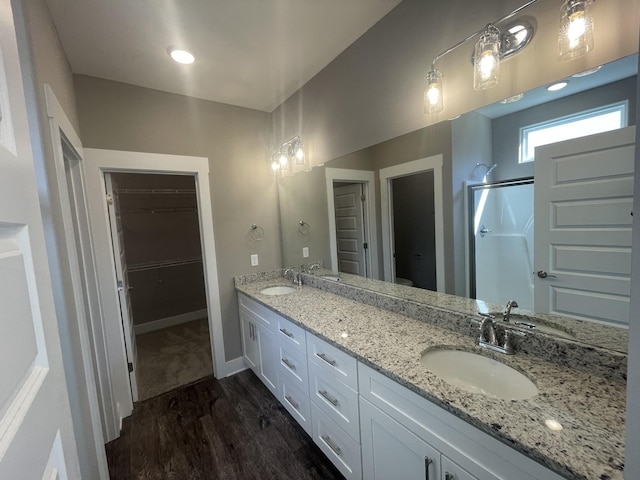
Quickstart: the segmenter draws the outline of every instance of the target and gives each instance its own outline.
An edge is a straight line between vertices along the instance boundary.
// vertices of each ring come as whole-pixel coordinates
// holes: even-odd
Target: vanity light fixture
[[[172,47],[168,48],[168,52],[172,59],[177,62],[183,64],[192,64],[195,60],[194,55],[189,52],[185,50],[179,49]]]
[[[273,153],[271,167],[275,175],[276,173],[288,170],[290,165],[294,164],[300,166],[305,164],[305,160],[304,144],[299,136],[296,136],[279,146]]]
[[[498,83],[500,61],[518,52],[528,45],[534,34],[534,28],[531,23],[523,20],[516,21],[504,26],[502,31],[496,26],[510,19],[522,10],[539,0],[529,0],[528,2],[504,16],[489,24],[483,29],[473,33],[434,57],[431,63],[431,69],[427,75],[427,80],[423,100],[425,113],[436,113],[442,111],[444,106],[443,95],[442,74],[435,67],[437,61],[473,38],[480,35],[479,39],[475,46],[472,58],[474,65],[474,89],[479,90],[490,88]]]
[[[473,86],[476,91],[488,89],[494,87],[499,82],[500,60],[500,30],[492,24],[488,24],[475,45],[474,52],[474,71]]]
[[[473,38],[480,36],[474,47],[472,58],[474,66],[473,86],[475,90],[483,90],[495,86],[498,82],[501,61],[525,48],[533,38],[534,28],[532,24],[524,20],[517,20],[500,28],[499,26],[538,0],[531,0],[506,15],[490,23],[483,29],[473,33],[434,57],[427,78],[427,82],[423,100],[425,113],[436,113],[442,111],[444,106],[442,83],[442,75],[435,67],[437,61]],[[594,48],[593,34],[594,24],[590,9],[595,0],[564,0],[562,5],[558,45],[560,60],[569,60],[584,55]]]
[[[571,60],[583,56],[589,52],[594,48],[594,38],[593,34],[594,26],[593,18],[591,14],[591,5],[594,0],[565,0],[561,8],[561,17],[558,41],[559,55],[559,60]]]

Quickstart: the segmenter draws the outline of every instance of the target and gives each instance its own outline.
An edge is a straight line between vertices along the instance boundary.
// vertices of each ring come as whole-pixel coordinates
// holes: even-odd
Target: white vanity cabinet
[[[520,453],[403,386],[360,362],[358,368],[362,446],[363,474],[366,479],[409,478],[436,480],[562,480],[560,476],[524,455]]]
[[[561,480],[562,477],[381,373],[358,361],[354,357],[277,314],[241,293],[238,293],[245,362],[311,437],[323,452],[348,480],[402,480],[407,479],[450,480]]]
[[[278,398],[285,408],[310,436],[312,435],[311,414],[311,408],[309,396],[308,368],[307,363],[305,330],[280,316],[276,315],[276,338],[277,360],[279,364],[279,373]]]
[[[347,479],[362,479],[362,474],[357,369],[357,361],[345,352],[307,332],[307,346],[309,377],[309,393],[311,401],[312,435],[315,442]]]
[[[275,319],[277,315],[258,303],[242,294],[238,294],[239,310],[242,329],[243,345],[243,355],[246,363],[263,382],[274,395],[278,397],[278,367],[275,337]]]

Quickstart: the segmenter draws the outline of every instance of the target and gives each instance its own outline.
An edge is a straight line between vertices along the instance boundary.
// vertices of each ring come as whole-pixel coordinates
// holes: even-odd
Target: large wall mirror
[[[552,145],[541,146],[535,152],[546,156],[545,163],[520,159],[522,129],[583,113],[586,117],[606,106],[623,106],[624,125],[635,126],[638,54],[613,61],[588,75],[583,72],[561,80],[569,82],[563,90],[549,91],[546,84],[518,99],[489,106],[338,158],[305,172],[278,179],[284,263],[288,266],[320,261],[329,270],[346,272],[407,287],[394,292],[414,299],[417,288],[487,301],[498,306],[511,299],[520,299],[526,310],[572,316],[587,320],[584,327],[596,332],[590,337],[596,345],[599,328],[620,339],[617,343],[600,345],[626,352],[626,323],[628,319],[628,300],[609,292],[583,296],[562,295],[562,288],[553,292],[562,308],[554,311],[542,306],[531,292],[514,292],[513,260],[521,266],[524,286],[548,290],[547,283],[557,272],[533,257],[545,251],[557,256],[565,240],[557,240],[554,248],[540,244],[534,230],[540,201],[534,204],[533,193],[542,163],[551,164]],[[619,189],[629,189],[628,163],[613,172],[609,157],[595,162],[592,154],[583,152],[553,171],[561,171],[565,182],[580,177],[592,186],[611,180],[597,180],[595,176],[623,178],[608,202],[617,211],[584,203],[581,208],[563,208],[572,201],[543,207],[563,214],[565,218],[579,223],[580,215],[595,216],[600,224],[607,224],[623,239],[614,247],[578,244],[565,257],[558,257],[566,269],[588,264],[594,271],[606,264],[599,276],[629,292],[632,188],[628,194]],[[342,255],[356,243],[345,231],[352,228],[360,229],[355,238],[368,247],[350,257]],[[572,143],[598,151],[585,137]],[[591,257],[588,252],[601,252],[607,247],[617,254]],[[568,129],[586,131],[582,123]],[[378,288],[381,282],[370,281],[371,288]],[[308,226],[302,231],[298,228],[302,220]],[[495,243],[488,251],[486,239]],[[543,132],[542,137],[550,138],[551,133]],[[592,313],[598,308],[607,312]],[[557,156],[569,158],[561,151]]]

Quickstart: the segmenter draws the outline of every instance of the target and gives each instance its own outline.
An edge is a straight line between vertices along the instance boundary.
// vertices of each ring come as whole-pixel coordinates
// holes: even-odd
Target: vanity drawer
[[[301,389],[308,394],[308,374],[306,354],[300,351],[281,338],[278,338],[277,343],[281,376],[286,376]]]
[[[358,480],[362,479],[362,474],[361,451],[360,445],[356,442],[339,427],[328,417],[311,401],[312,425],[312,434],[314,441],[324,453],[348,480],[356,479]]]
[[[295,382],[284,376],[280,376],[280,395],[282,404],[285,408],[310,436],[312,436],[311,409],[311,403],[309,398],[307,392],[300,389]]]
[[[276,321],[276,337],[282,340],[292,347],[294,347],[306,355],[306,340],[305,329],[278,315],[275,315]]]
[[[238,297],[239,309],[256,323],[261,324],[269,330],[273,332],[275,323],[274,320],[275,314],[269,309],[241,293],[238,293]]]
[[[309,392],[312,402],[358,443],[360,443],[359,410],[358,394],[333,376],[327,373],[316,364],[310,361],[309,366]]]
[[[335,377],[352,389],[357,392],[358,387],[357,380],[357,363],[356,359],[339,349],[318,338],[307,331],[307,350],[309,359],[321,368]]]

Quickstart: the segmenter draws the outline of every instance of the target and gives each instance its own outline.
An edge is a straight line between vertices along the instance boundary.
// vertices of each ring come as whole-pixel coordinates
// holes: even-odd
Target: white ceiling
[[[270,112],[316,74],[398,4],[402,0],[46,0],[73,72],[254,109]],[[180,65],[171,60],[166,51],[171,45],[192,51],[197,61],[191,65]]]

